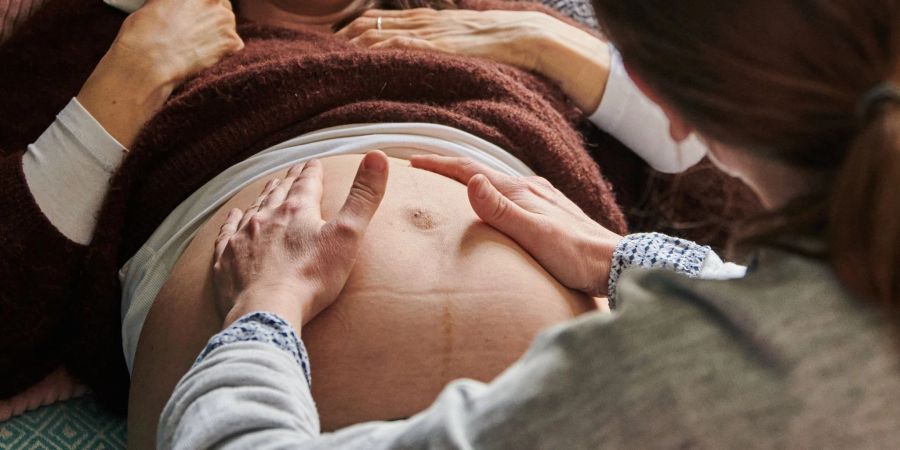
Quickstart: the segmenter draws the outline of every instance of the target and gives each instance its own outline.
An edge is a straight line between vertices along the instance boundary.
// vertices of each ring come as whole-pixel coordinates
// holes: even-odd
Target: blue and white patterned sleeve
[[[548,7],[556,10],[576,21],[594,29],[599,29],[599,25],[591,3],[587,0],[541,0],[541,3]]]
[[[310,364],[305,346],[290,324],[273,313],[263,312],[255,312],[246,315],[233,322],[228,328],[213,336],[195,361],[194,366],[198,365],[212,352],[221,347],[238,342],[260,342],[270,344],[288,353],[301,368],[307,382],[311,386]]]
[[[708,256],[713,253],[709,246],[702,246],[691,241],[673,237],[658,233],[638,233],[626,236],[614,250],[609,278],[608,295],[610,308],[615,308],[616,288],[620,275],[627,269],[635,267],[668,269],[687,276],[696,278],[700,276]]]

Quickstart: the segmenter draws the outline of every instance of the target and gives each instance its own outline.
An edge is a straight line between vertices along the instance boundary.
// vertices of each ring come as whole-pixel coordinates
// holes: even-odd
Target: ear
[[[674,108],[670,107],[662,97],[658,95],[636,74],[626,67],[626,70],[629,76],[641,92],[652,101],[660,107],[669,120],[670,128],[670,134],[673,140],[679,143],[689,138],[693,132],[693,128],[686,123],[681,116]]]

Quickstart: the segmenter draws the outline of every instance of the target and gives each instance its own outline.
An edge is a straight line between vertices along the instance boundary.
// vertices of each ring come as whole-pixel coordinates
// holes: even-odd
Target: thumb
[[[337,215],[335,219],[337,223],[359,235],[363,233],[377,210],[385,194],[388,179],[389,165],[387,157],[382,151],[374,151],[366,154],[361,163],[346,201]]]
[[[477,174],[470,179],[468,185],[468,194],[471,205],[478,216],[484,221],[527,248],[529,243],[533,240],[535,233],[533,225],[534,220],[529,213],[500,192],[496,188],[484,174]]]

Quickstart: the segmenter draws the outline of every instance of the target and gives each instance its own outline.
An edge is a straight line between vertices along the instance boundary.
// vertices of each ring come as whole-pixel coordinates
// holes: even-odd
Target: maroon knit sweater
[[[625,232],[624,218],[604,180],[573,126],[582,117],[553,84],[535,75],[487,61],[419,51],[367,51],[325,33],[291,31],[248,24],[239,27],[247,48],[182,86],[143,130],[110,186],[91,245],[81,247],[63,237],[44,217],[25,184],[21,161],[26,145],[35,140],[79,88],[114,37],[123,15],[94,0],[47,0],[49,5],[0,48],[0,197],[0,324],[0,399],[23,390],[63,362],[74,375],[92,387],[104,403],[119,410],[124,409],[128,383],[120,341],[120,287],[116,272],[181,201],[224,169],[269,146],[302,133],[342,124],[415,121],[442,124],[464,130],[505,148],[576,201],[588,214],[617,232]],[[523,5],[467,0],[462,5],[474,9],[519,8]]]

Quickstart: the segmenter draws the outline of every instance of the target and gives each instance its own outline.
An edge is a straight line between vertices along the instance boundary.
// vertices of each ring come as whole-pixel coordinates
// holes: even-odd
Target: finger
[[[258,209],[265,208],[268,203],[272,201],[272,196],[273,194],[281,184],[282,180],[278,178],[276,178],[269,181],[259,199],[259,205]]]
[[[215,243],[215,250],[214,263],[217,263],[223,254],[231,238],[236,232],[241,219],[243,217],[243,213],[239,208],[234,208],[228,214],[225,221],[221,227]]]
[[[368,47],[373,50],[384,49],[410,49],[435,50],[436,46],[430,42],[425,40],[402,36],[395,36],[372,45]]]
[[[233,7],[230,0],[220,0],[220,5],[226,8],[230,11],[233,11]]]
[[[250,207],[245,211],[238,226],[238,229],[242,229],[257,212],[266,201],[268,197],[276,188],[285,183],[281,180],[276,178],[268,181],[261,193]]]
[[[302,163],[293,166],[289,169],[283,182],[278,185],[266,198],[262,205],[262,208],[269,209],[274,209],[279,207],[285,200],[290,189],[293,184],[300,175],[305,167],[306,163]]]
[[[410,162],[412,167],[436,173],[456,180],[464,184],[468,185],[472,177],[479,174],[485,175],[493,184],[500,186],[506,186],[512,182],[513,177],[466,158],[456,157],[450,157],[435,155],[415,155],[410,158]]]
[[[413,8],[411,9],[390,10],[378,9],[370,9],[363,13],[363,17],[376,17],[380,16],[388,18],[406,18],[427,15],[434,15],[438,14],[438,11],[430,8]]]
[[[378,208],[384,196],[386,190],[389,170],[389,163],[386,155],[378,150],[366,154],[361,163],[346,201],[338,213],[333,222],[338,225],[342,230],[349,231],[356,237],[361,236],[364,232]]]
[[[535,239],[540,238],[537,234],[536,219],[533,215],[502,194],[490,181],[486,176],[479,174],[472,177],[468,184],[468,197],[473,209],[482,220],[511,238],[528,250]]]
[[[373,14],[371,15],[364,15],[359,17],[335,33],[338,36],[342,36],[348,39],[352,39],[370,30],[378,31],[397,30],[405,30],[422,28],[424,24],[422,20],[412,20],[406,17],[399,17],[381,14]],[[381,30],[378,30],[378,18],[381,17]]]
[[[321,162],[317,159],[313,159],[307,163],[303,170],[291,187],[284,204],[298,205],[305,215],[309,214],[316,218],[321,219],[321,204],[323,192],[323,170]]]
[[[374,30],[369,30],[350,40],[352,44],[363,47],[370,47],[380,42],[399,37],[408,37],[412,36],[409,30],[382,30],[380,31],[372,29]]]

